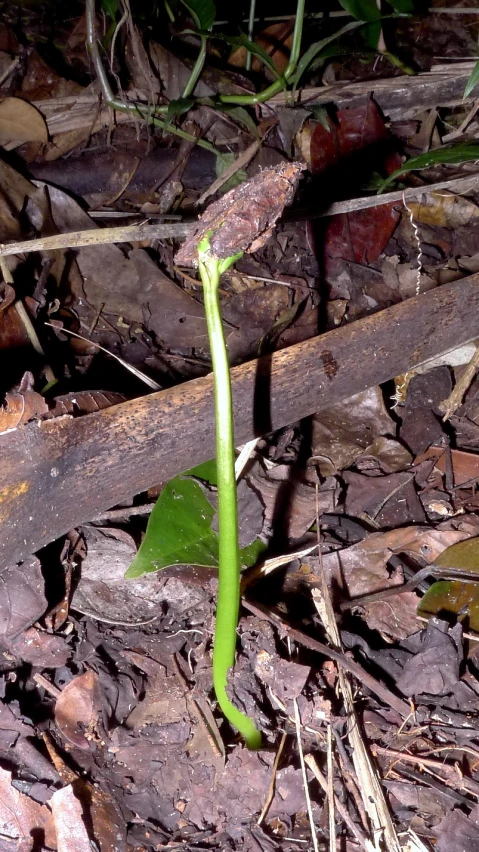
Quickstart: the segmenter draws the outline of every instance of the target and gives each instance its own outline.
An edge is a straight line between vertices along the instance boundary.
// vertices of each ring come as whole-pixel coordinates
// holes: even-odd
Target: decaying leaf
[[[17,391],[6,393],[5,398],[5,403],[0,409],[0,433],[9,432],[21,425],[35,418],[39,418],[48,412],[48,406],[44,398],[39,394],[33,390],[33,374],[26,372]]]
[[[210,234],[211,253],[218,258],[224,259],[245,251],[254,252],[263,246],[271,234],[272,230],[284,207],[291,203],[301,174],[305,167],[302,163],[282,163],[277,166],[265,170],[227,193],[220,199],[209,206],[177,254],[176,261],[179,265],[198,266],[197,248],[200,241]]]
[[[50,802],[56,833],[56,848],[58,852],[91,852],[92,846],[85,826],[81,804],[73,792],[72,786],[69,785],[54,793]]]
[[[0,768],[0,834],[5,837],[18,842],[31,840],[35,833],[39,833],[45,837],[45,845],[52,849],[56,848],[55,832],[51,813],[47,807],[35,801],[12,786],[12,777],[10,772]],[[88,852],[92,852],[90,847]]]

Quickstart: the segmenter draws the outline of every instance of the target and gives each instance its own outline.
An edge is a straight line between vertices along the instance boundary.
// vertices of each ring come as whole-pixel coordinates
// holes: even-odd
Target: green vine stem
[[[295,20],[290,58],[282,78],[274,82],[268,87],[262,91],[254,95],[220,95],[218,100],[222,103],[253,106],[257,104],[264,103],[284,89],[286,84],[295,73],[300,56],[305,10],[305,0],[297,0]]]
[[[234,466],[235,461],[232,398],[230,372],[221,316],[218,291],[221,274],[239,258],[243,253],[221,260],[211,255],[209,238],[205,237],[198,245],[199,270],[204,289],[204,301],[213,368],[215,404],[219,545],[219,579],[213,657],[213,682],[218,703],[225,716],[244,738],[249,749],[258,749],[261,745],[261,735],[249,718],[234,706],[227,696],[226,689],[229,669],[235,664],[236,634],[240,600],[240,572],[236,484]]]
[[[149,123],[188,141],[192,142],[218,156],[218,151],[212,144],[189,133],[159,117],[168,113],[168,105],[157,105],[153,107],[139,102],[125,101],[113,94],[99,51],[95,22],[95,0],[86,0],[85,8],[86,24],[86,43],[101,89],[103,97],[108,107],[114,110],[139,116]],[[192,73],[198,78],[202,69],[206,52],[206,41],[203,50],[203,46]]]

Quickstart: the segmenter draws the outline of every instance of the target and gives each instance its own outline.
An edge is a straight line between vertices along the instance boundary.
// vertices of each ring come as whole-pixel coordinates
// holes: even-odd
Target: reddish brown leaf
[[[35,832],[45,836],[45,845],[52,849],[56,847],[54,829],[50,812],[46,806],[38,803],[12,786],[10,772],[0,768],[0,835],[19,841],[31,839]]]
[[[310,148],[311,170],[314,175],[321,174],[332,167],[343,163],[346,158],[352,157],[357,158],[360,153],[385,142],[390,143],[393,137],[384,122],[374,101],[369,99],[365,105],[354,108],[339,109],[335,116],[335,120],[328,118],[329,130],[319,123],[312,135]],[[389,168],[388,173],[398,167],[400,163],[392,165],[388,163]],[[384,166],[384,155],[380,163]]]
[[[83,820],[82,805],[73,792],[72,785],[67,786],[55,792],[50,801],[57,838],[56,849],[60,852],[91,852],[92,846]]]
[[[92,413],[125,401],[125,397],[121,394],[108,391],[92,390],[94,391],[84,391],[62,395],[56,398],[48,413],[47,417],[55,417],[65,415],[75,416]]]
[[[329,131],[319,123],[312,134],[310,146],[310,166],[313,174],[323,176],[325,185],[335,196],[342,195],[349,197],[352,188],[358,185],[358,176],[365,178],[372,171],[383,171],[388,174],[401,165],[401,159],[392,148],[393,139],[374,102],[370,98],[364,106],[338,110],[334,120],[328,119]],[[325,277],[332,279],[337,271],[336,258],[367,265],[375,261],[380,255],[396,227],[400,214],[392,205],[382,205],[378,207],[333,217],[328,224],[323,236]]]

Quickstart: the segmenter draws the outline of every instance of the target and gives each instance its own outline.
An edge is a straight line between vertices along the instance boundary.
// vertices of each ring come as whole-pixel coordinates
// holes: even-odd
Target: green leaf
[[[223,34],[215,33],[214,37],[222,40],[234,48],[243,47],[263,62],[263,63],[271,72],[278,81],[283,79],[269,54],[259,45],[255,42],[251,41],[243,32],[238,36],[231,36]]]
[[[422,598],[417,611],[419,615],[426,617],[443,614],[458,615],[463,612],[467,613],[469,627],[475,631],[479,631],[479,538],[477,537],[460,542],[448,548],[435,560],[435,564],[444,568],[451,567],[463,569],[478,574],[478,584],[453,580],[442,580],[434,583]]]
[[[178,98],[169,102],[165,122],[168,126],[172,119],[189,111],[194,103],[194,98]]]
[[[325,106],[320,104],[317,104],[312,106],[311,110],[314,117],[321,125],[323,128],[329,132],[331,132],[331,126],[329,120],[328,112]]]
[[[187,471],[182,475],[187,476],[191,476],[207,482],[213,486],[217,486],[217,474],[216,459],[212,459],[193,468]]]
[[[330,44],[338,39],[344,34],[361,26],[363,21],[354,21],[348,23],[332,35],[312,44],[299,60],[298,65],[294,74],[291,79],[296,88],[302,75],[319,54]]]
[[[432,166],[443,164],[451,164],[455,165],[460,163],[479,159],[479,143],[474,141],[469,141],[454,145],[444,146],[431,151],[408,160],[405,164],[390,175],[387,179],[383,181],[378,191],[380,193],[391,183],[400,176],[405,174],[412,170],[416,170],[428,168]]]
[[[365,22],[374,22],[380,20],[381,16],[381,13],[375,0],[340,0],[340,5],[353,16],[357,20]]]
[[[389,4],[396,13],[403,15],[409,15],[414,13],[415,9],[412,0],[388,0]]]
[[[125,576],[130,579],[160,570],[171,565],[188,564],[217,567],[218,563],[218,536],[210,526],[215,512],[198,483],[191,479],[180,476],[170,481],[162,491],[150,516],[145,537],[134,559]],[[254,563],[265,546],[261,540],[257,540],[247,547],[240,550],[240,562],[245,568]]]
[[[466,98],[470,95],[472,91],[479,82],[479,59],[475,65],[467,82],[464,93],[464,98]]]
[[[101,0],[101,7],[104,12],[113,20],[115,20],[118,9],[118,4],[117,0]]]
[[[191,14],[199,30],[210,31],[215,20],[216,14],[216,7],[213,0],[181,0]]]
[[[211,99],[211,105],[217,110],[227,114],[237,123],[244,126],[254,137],[258,138],[259,135],[256,123],[248,111],[243,107],[239,107],[228,104],[223,104],[215,102]]]

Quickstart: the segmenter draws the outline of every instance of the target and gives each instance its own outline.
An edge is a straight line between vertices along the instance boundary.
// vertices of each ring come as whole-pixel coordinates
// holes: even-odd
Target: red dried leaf
[[[334,187],[336,198],[338,186],[346,195],[350,195],[348,183],[357,182],[357,176],[372,170],[390,173],[401,165],[401,157],[392,149],[393,138],[385,124],[375,103],[370,98],[365,105],[357,108],[337,110],[335,121],[328,119],[329,131],[319,123],[312,134],[310,150],[311,170],[314,175],[323,175],[325,182]],[[331,279],[336,275],[336,258],[366,265],[373,263],[380,255],[395,229],[401,213],[391,205],[382,205],[377,207],[332,217],[323,235],[325,277]]]
[[[299,163],[282,163],[274,167],[267,169],[233,189],[207,208],[177,254],[176,261],[179,265],[197,266],[198,262],[197,248],[201,240],[211,232],[210,241],[212,255],[220,259],[225,259],[243,251],[252,252],[257,251],[268,239],[277,220],[286,206],[291,203],[301,174],[305,166]]]
[[[379,152],[379,143],[388,143],[389,150],[393,137],[385,124],[375,103],[370,98],[362,107],[339,109],[335,116],[335,120],[328,118],[329,130],[319,123],[312,134],[310,146],[311,170],[314,176],[322,173],[334,166],[340,165],[348,158],[354,157],[356,160],[360,154],[373,147]],[[383,146],[383,154],[377,166],[384,167],[384,153],[387,149]],[[391,171],[398,167],[393,165]]]

